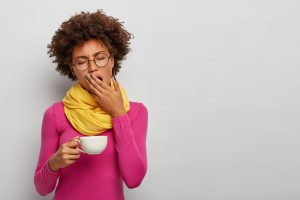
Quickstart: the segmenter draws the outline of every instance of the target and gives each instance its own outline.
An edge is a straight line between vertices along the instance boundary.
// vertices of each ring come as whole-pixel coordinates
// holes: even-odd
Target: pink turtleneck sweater
[[[73,164],[61,169],[57,172],[51,170],[48,165],[48,159],[57,151],[61,144],[65,143],[75,136],[85,136],[75,130],[69,122],[64,113],[63,102],[59,101],[48,107],[44,114],[41,130],[41,144],[39,157],[34,176],[34,184],[38,193],[44,196],[50,193],[55,189],[55,193],[54,200],[124,200],[123,187],[123,180],[128,188],[134,188],[140,185],[147,171],[147,161],[146,140],[148,117],[148,112],[144,104],[136,102],[130,102],[130,109],[127,114],[116,117],[112,119],[113,128],[104,132],[100,135],[108,136],[108,141],[106,149],[100,154],[92,155],[81,153],[80,158]]]

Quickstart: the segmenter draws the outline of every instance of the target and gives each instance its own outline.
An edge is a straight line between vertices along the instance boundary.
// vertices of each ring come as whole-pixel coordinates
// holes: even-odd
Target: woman
[[[57,64],[56,70],[76,82],[71,86],[62,100],[54,103],[45,110],[41,130],[41,148],[34,176],[34,182],[37,192],[44,196],[55,190],[54,200],[124,200],[123,187],[123,180],[128,188],[134,188],[140,185],[147,171],[147,162],[146,141],[148,114],[147,109],[144,104],[128,100],[124,89],[115,77],[121,67],[120,63],[130,50],[129,46],[132,35],[126,31],[118,20],[105,14],[101,9],[93,13],[82,12],[71,17],[68,21],[64,22],[56,32],[48,46],[50,56],[55,58],[53,62]],[[80,152],[78,140],[80,136],[90,136],[99,135],[107,136],[108,141],[106,149],[100,154],[90,155]]]

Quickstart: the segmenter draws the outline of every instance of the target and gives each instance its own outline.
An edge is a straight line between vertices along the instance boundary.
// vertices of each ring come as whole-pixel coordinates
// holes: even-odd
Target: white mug
[[[76,148],[78,149],[82,152],[84,153],[91,154],[98,154],[102,153],[105,149],[107,145],[107,136],[83,136],[79,138],[80,139],[75,141],[78,141],[80,143],[80,147],[82,148]]]

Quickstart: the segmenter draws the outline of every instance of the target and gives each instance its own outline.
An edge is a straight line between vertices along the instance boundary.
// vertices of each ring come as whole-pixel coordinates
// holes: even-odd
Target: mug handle
[[[77,147],[76,150],[77,148],[80,152],[85,153],[81,148]],[[73,140],[79,143],[80,145],[80,140],[76,139],[77,140]]]

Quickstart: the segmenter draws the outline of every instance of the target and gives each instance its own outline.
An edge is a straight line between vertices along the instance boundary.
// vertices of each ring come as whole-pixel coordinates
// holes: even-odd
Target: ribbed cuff
[[[115,145],[118,151],[121,149],[128,148],[133,139],[133,134],[131,128],[131,122],[127,113],[123,115],[119,116],[112,119],[113,126],[116,143]]]

